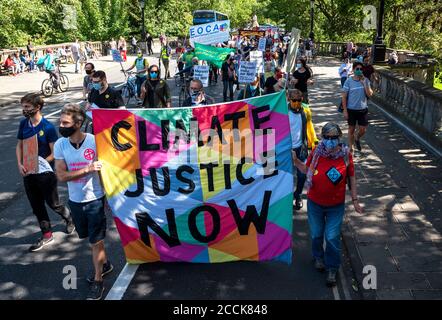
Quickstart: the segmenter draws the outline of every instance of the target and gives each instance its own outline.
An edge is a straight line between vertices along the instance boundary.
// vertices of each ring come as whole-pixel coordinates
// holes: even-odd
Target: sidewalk
[[[365,205],[365,212],[361,215],[354,212],[350,197],[347,197],[347,211],[343,233],[344,244],[348,250],[360,292],[365,299],[442,299],[442,223],[441,219],[442,191],[442,161],[403,134],[399,128],[379,111],[375,105],[370,104],[370,125],[366,135],[363,139],[363,151],[355,153],[355,164],[360,202]],[[337,77],[338,61],[328,60],[319,67],[314,67],[317,83],[311,91],[313,119],[318,131],[327,121],[337,121],[343,130],[346,139],[347,127],[342,115],[335,110],[339,102],[339,82]],[[364,276],[363,267],[367,265],[373,265],[377,272],[377,290],[365,290],[362,285]]]

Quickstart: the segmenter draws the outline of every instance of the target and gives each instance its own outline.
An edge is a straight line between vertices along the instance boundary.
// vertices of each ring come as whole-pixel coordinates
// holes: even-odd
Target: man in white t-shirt
[[[75,73],[78,73],[79,71],[78,66],[79,68],[80,52],[80,46],[77,38],[73,44],[72,42],[71,49],[71,50],[73,58],[75,65]]]
[[[107,258],[104,246],[104,240],[106,232],[106,218],[104,208],[104,192],[99,175],[102,165],[97,159],[96,147],[94,136],[88,133],[81,132],[81,127],[86,117],[84,110],[78,104],[66,104],[61,111],[59,133],[64,137],[56,141],[54,148],[54,155],[57,178],[68,184],[69,204],[76,229],[80,239],[88,238],[92,248],[92,255],[95,272],[94,276],[88,277],[87,281],[91,284],[90,291],[87,297],[88,300],[100,300],[104,291],[103,276],[107,274],[113,270],[113,266]]]

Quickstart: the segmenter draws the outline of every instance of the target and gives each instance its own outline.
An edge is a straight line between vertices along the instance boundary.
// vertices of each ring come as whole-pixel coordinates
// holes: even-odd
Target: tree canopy
[[[1,0],[0,5],[0,48],[24,46],[29,38],[37,44],[66,42],[78,38],[82,40],[107,40],[114,37],[134,35],[139,38],[141,31],[141,10],[138,0]],[[213,9],[228,14],[233,28],[243,27],[251,22],[251,17],[256,13],[259,23],[270,23],[282,26],[289,30],[293,27],[299,28],[304,36],[308,36],[310,27],[310,0],[164,0],[145,0],[145,29],[154,36],[164,33],[171,36],[185,36],[192,21],[192,11],[199,9]],[[387,46],[424,52],[442,58],[442,0],[387,0],[385,9],[384,32]],[[325,41],[346,41],[350,39],[357,42],[372,42],[376,33],[376,29],[365,29],[363,23],[365,17],[364,6],[369,5],[378,6],[379,1],[367,0],[315,0],[314,30],[316,40]]]

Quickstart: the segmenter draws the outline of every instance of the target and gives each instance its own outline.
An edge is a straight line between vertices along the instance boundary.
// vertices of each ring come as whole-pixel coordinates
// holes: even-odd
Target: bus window
[[[195,11],[193,14],[193,24],[195,25],[208,23],[216,21],[215,18],[215,12],[213,11]]]
[[[219,13],[217,13],[217,21],[229,20],[228,19],[228,17],[226,15]]]

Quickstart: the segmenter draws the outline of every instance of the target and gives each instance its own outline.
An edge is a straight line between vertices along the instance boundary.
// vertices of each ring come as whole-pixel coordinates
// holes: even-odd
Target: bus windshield
[[[224,14],[217,12],[213,10],[197,10],[193,12],[193,25],[203,24],[207,23],[216,22],[214,21],[228,20],[228,16]]]

